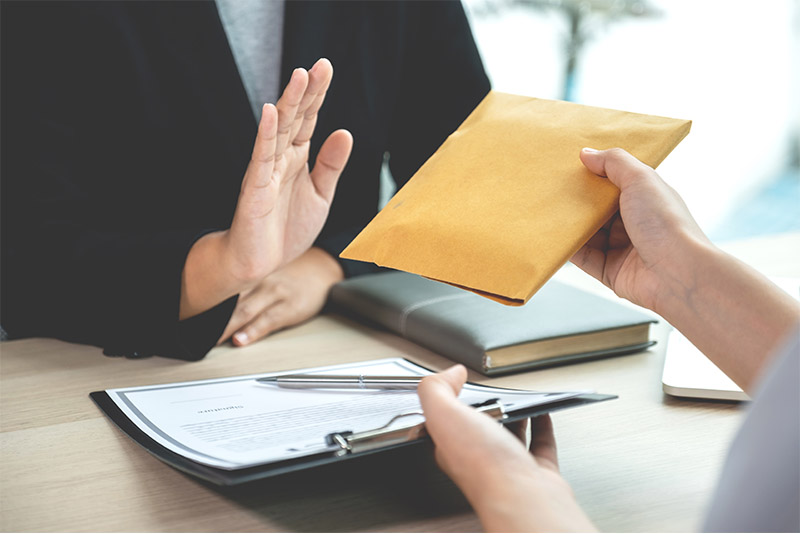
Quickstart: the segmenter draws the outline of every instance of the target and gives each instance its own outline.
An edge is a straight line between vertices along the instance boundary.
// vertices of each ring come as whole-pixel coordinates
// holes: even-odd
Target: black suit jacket
[[[142,355],[157,354],[188,359],[202,358],[221,334],[236,302],[234,298],[193,319],[178,322],[181,273],[187,252],[199,235],[229,226],[256,131],[256,124],[214,2],[2,2],[2,269],[0,273],[0,322],[11,337],[48,336],[103,346],[109,354]],[[338,186],[331,213],[317,244],[335,256],[377,212],[380,167],[387,154],[394,178],[401,186],[471,111],[490,88],[461,5],[457,2],[289,2],[285,9],[281,86],[296,66],[310,67],[318,57],[328,57],[334,65],[334,78],[312,142],[312,163],[321,143],[334,129],[345,128],[354,134],[354,151]],[[370,270],[365,264],[342,262],[347,276]]]

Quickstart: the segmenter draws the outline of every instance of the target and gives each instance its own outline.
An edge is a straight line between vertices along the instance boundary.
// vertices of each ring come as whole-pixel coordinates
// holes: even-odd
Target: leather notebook
[[[339,283],[331,291],[330,300],[333,310],[387,329],[433,351],[489,376],[579,361],[640,351],[655,343],[650,338],[650,325],[657,321],[649,314],[556,280],[551,280],[523,307],[509,307],[452,286],[407,273],[396,271],[359,276]]]

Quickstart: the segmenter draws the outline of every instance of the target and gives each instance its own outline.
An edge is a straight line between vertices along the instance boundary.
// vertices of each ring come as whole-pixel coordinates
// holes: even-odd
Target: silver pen
[[[419,376],[386,376],[364,375],[324,375],[298,374],[296,375],[286,375],[258,378],[258,382],[277,385],[284,388],[312,389],[317,388],[347,388],[370,389],[389,389],[414,390],[423,377]]]

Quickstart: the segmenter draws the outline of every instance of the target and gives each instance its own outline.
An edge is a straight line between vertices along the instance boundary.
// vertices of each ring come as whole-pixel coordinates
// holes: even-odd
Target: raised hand
[[[352,136],[344,129],[331,134],[321,147],[313,170],[309,170],[308,157],[311,137],[333,73],[329,60],[321,59],[307,72],[301,68],[296,69],[276,106],[264,104],[252,156],[243,181],[230,230],[208,234],[197,241],[189,252],[183,271],[180,313],[181,319],[193,316],[210,308],[229,297],[252,289],[269,274],[307,250],[320,231],[327,216],[337,182],[352,149]]]
[[[309,172],[308,159],[311,136],[333,74],[329,60],[320,59],[308,73],[303,68],[295,70],[277,106],[265,105],[251,160],[244,178],[236,211],[227,237],[228,255],[234,262],[233,269],[244,281],[257,282],[280,266],[293,260],[310,247],[320,230],[327,216],[338,178],[348,158],[352,145],[352,136],[345,130],[334,131],[321,147],[313,171]]]

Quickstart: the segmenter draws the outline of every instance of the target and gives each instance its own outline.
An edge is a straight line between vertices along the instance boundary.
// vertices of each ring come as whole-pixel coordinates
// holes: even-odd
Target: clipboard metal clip
[[[331,445],[337,445],[341,448],[334,453],[337,457],[386,447],[416,440],[427,435],[424,421],[419,422],[418,418],[423,417],[423,411],[416,410],[401,413],[392,417],[386,424],[377,428],[356,433],[349,431],[331,433],[326,438],[326,444]],[[499,421],[503,421],[507,417],[503,404],[497,399],[491,399],[480,404],[472,405],[475,409],[486,414]],[[409,421],[399,424],[395,422],[405,418],[414,418]]]

